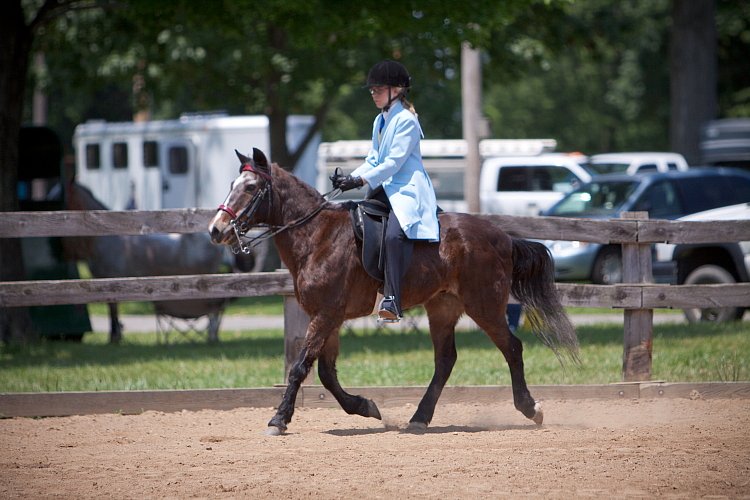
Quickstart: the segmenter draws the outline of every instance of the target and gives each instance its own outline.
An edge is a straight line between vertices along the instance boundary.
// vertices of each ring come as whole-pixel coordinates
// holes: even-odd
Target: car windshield
[[[572,192],[565,197],[557,204],[550,209],[549,215],[562,216],[605,216],[616,215],[622,205],[639,184],[635,181],[619,180],[613,181],[591,182]]]
[[[598,162],[596,163],[589,163],[588,165],[589,169],[596,174],[623,173],[625,173],[630,163],[624,162]]]

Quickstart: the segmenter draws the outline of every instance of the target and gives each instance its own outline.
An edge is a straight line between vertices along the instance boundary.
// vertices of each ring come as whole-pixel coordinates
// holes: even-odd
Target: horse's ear
[[[268,162],[266,157],[263,152],[256,148],[253,148],[253,160],[256,166],[261,169],[268,171]]]
[[[244,165],[252,162],[251,161],[248,157],[245,156],[237,150],[235,148],[235,152],[241,164]]]

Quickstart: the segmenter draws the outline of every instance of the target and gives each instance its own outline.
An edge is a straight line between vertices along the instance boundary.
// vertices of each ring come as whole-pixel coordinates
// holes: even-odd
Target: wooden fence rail
[[[515,237],[556,240],[573,240],[600,243],[623,244],[623,273],[626,283],[614,285],[598,285],[558,283],[557,288],[564,306],[623,308],[625,316],[623,376],[626,381],[649,380],[651,371],[652,309],[666,308],[750,307],[750,283],[726,285],[660,285],[651,283],[650,245],[657,242],[692,243],[750,241],[750,221],[682,222],[644,219],[644,214],[635,213],[616,220],[596,220],[552,217],[525,217],[494,215],[481,215]],[[0,282],[0,307],[6,307],[142,300],[164,300],[277,295],[293,296],[293,283],[287,271],[269,273],[219,274],[133,278]],[[13,212],[0,214],[0,238],[63,236],[89,236],[162,233],[191,233],[205,231],[215,211],[203,209],[180,209],[153,211],[99,211]],[[297,327],[285,328],[285,343],[288,351],[299,345],[305,329],[305,316],[295,309],[293,301],[285,300],[285,317],[295,318],[288,323]],[[286,352],[287,360],[294,359],[294,352]]]
[[[527,238],[557,240],[573,240],[600,243],[695,243],[741,241],[750,239],[750,220],[736,221],[679,221],[628,219],[601,220],[555,217],[532,217],[497,215],[481,215],[486,219],[494,223],[513,236]],[[170,233],[192,233],[205,231],[216,210],[206,209],[174,209],[154,211],[71,211],[9,212],[0,213],[0,238],[58,236],[83,236]]]
[[[141,301],[220,298],[225,297],[250,297],[274,295],[293,295],[294,291],[291,276],[286,270],[268,273],[218,274],[71,280],[45,280],[14,282],[0,282],[0,307],[13,307],[39,305],[84,304],[95,302]],[[730,307],[750,307],[750,283],[727,285],[684,285],[676,286],[652,284],[627,284],[605,285],[557,283],[557,289],[564,306],[634,309]]]

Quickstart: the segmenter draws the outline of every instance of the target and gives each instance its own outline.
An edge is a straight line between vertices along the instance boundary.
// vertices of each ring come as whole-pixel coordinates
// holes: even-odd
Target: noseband
[[[271,215],[273,204],[272,178],[270,174],[257,170],[252,163],[244,163],[240,168],[240,172],[251,171],[265,180],[263,187],[256,191],[249,203],[239,214],[229,206],[222,204],[218,207],[218,211],[223,211],[231,217],[230,223],[237,240],[238,245],[232,245],[231,249],[234,254],[242,253],[249,254],[254,246],[286,230],[300,226],[309,221],[325,207],[326,203],[322,203],[308,214],[290,223],[283,225],[261,224],[251,225],[250,220],[256,213],[264,199],[268,198],[267,209],[267,219]],[[252,228],[266,228],[259,236],[251,237],[246,244],[243,238]],[[341,192],[337,189],[326,193],[325,197],[336,191]]]

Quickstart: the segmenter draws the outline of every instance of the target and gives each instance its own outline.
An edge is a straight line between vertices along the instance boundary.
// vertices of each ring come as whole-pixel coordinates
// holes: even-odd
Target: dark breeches
[[[414,245],[414,241],[408,238],[403,231],[395,214],[391,211],[387,224],[385,241],[386,251],[386,258],[384,292],[384,296],[394,296],[400,311],[401,305],[401,282],[408,269],[412,256]]]
[[[369,193],[368,198],[377,200],[385,204],[391,209],[386,226],[385,245],[384,296],[393,296],[401,312],[401,282],[409,267],[413,253],[414,241],[408,238],[402,230],[400,222],[392,209],[390,201],[382,188],[378,188]]]

